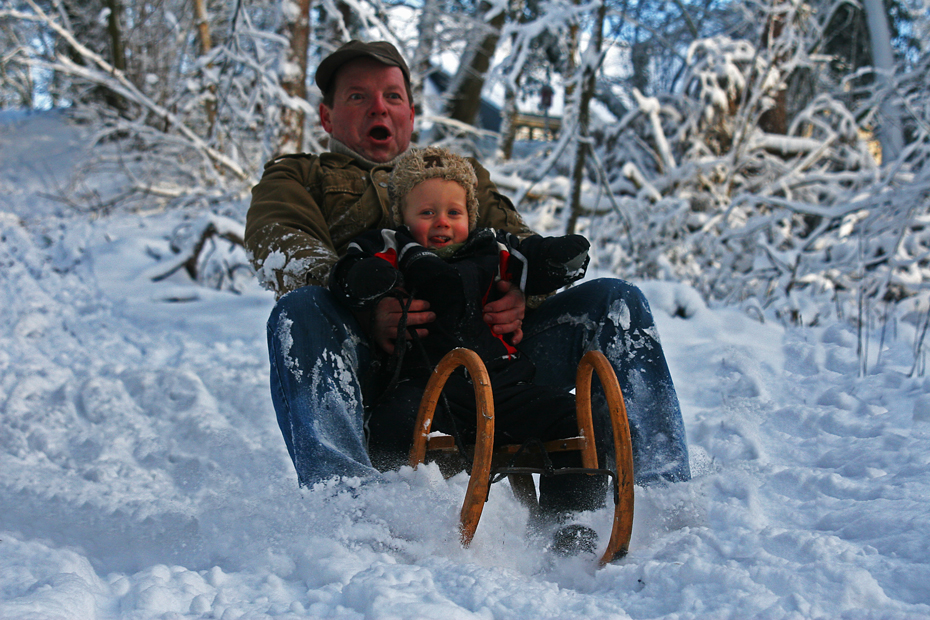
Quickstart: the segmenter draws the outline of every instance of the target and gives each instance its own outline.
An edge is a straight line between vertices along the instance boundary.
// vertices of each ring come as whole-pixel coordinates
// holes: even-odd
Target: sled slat
[[[578,451],[583,450],[586,446],[586,438],[579,436],[570,438],[550,441],[543,444],[547,452]],[[427,439],[426,451],[440,451],[447,452],[458,451],[453,437],[449,435],[435,433]],[[501,446],[495,448],[495,454],[514,454],[518,452],[521,446],[517,444],[509,444]]]

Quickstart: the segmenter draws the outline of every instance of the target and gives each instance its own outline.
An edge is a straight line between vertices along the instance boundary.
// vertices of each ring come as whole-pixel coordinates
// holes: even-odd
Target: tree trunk
[[[582,67],[581,90],[579,94],[578,115],[578,131],[579,135],[576,144],[575,159],[571,175],[570,214],[566,226],[566,234],[573,234],[582,211],[581,200],[581,193],[586,162],[587,150],[590,146],[587,140],[590,117],[590,102],[595,92],[597,71],[600,65],[604,24],[606,13],[606,3],[602,1],[598,7],[596,20],[594,26],[594,36],[585,55],[582,59]]]
[[[639,31],[638,27],[635,31],[634,41],[631,45],[630,54],[632,70],[632,75],[630,79],[631,86],[644,94],[649,93],[649,72],[650,52],[648,43],[638,40]]]
[[[109,11],[107,22],[107,36],[109,43],[110,58],[112,66],[121,72],[126,74],[126,57],[124,40],[122,31],[121,20],[122,7],[119,0],[104,0],[104,5]],[[112,108],[123,114],[127,111],[127,104],[122,96],[108,89],[98,87],[93,90],[100,93],[100,97]],[[84,62],[82,58],[81,65]]]
[[[122,34],[121,19],[122,7],[119,0],[105,0],[106,7],[109,9],[108,22],[108,32],[110,40],[110,46],[112,63],[115,68],[121,71],[125,72],[126,68],[126,61],[125,48]]]
[[[486,24],[484,37],[476,37],[468,47],[449,90],[446,106],[446,116],[468,124],[475,124],[480,107],[481,93],[490,61],[495,52],[506,17],[506,11],[500,11]],[[482,1],[479,8],[479,14],[485,14],[493,8],[490,3]]]
[[[498,159],[503,160],[511,160],[516,133],[517,97],[517,91],[508,84],[505,87],[505,98],[502,113],[502,123],[498,145]]]
[[[890,30],[887,14],[882,0],[862,0],[866,11],[872,52],[873,64],[879,75],[878,84],[888,87],[894,71],[894,59],[890,37]],[[904,139],[901,124],[900,112],[887,98],[881,107],[882,118],[878,127],[878,133],[881,146],[883,163],[891,162],[899,156],[904,147]]]
[[[774,95],[775,105],[761,114],[758,123],[760,127],[764,132],[784,135],[788,132],[787,91],[787,76],[785,82]],[[762,45],[771,49],[784,30],[785,24],[785,17],[783,13],[778,13],[770,16],[762,38]],[[779,65],[783,64],[784,58],[780,57],[773,60]]]
[[[212,41],[209,22],[205,4],[205,0],[194,0],[194,11],[198,29],[200,44],[200,55],[205,56],[212,48]],[[208,130],[207,135],[212,135],[215,123],[216,115],[216,85],[211,83],[209,87],[210,96],[205,102],[205,110],[208,121]]]
[[[286,0],[291,5],[283,7],[284,20],[283,33],[290,42],[285,54],[285,59],[281,81],[282,88],[288,95],[301,99],[306,99],[307,92],[306,87],[310,26],[309,13],[311,0]],[[285,104],[281,108],[281,118],[277,154],[300,152],[303,148],[305,115],[304,111]]]
[[[195,19],[197,24],[200,44],[200,55],[206,55],[212,48],[212,41],[206,8],[204,0],[194,0]]]
[[[638,89],[641,93],[646,94],[650,93],[649,84],[649,63],[650,59],[649,42],[640,40],[642,33],[642,29],[640,25],[642,22],[642,14],[644,10],[648,10],[647,3],[643,2],[637,2],[634,18],[636,25],[634,29],[633,38],[630,51],[632,70],[632,75],[630,81],[632,88]]]
[[[504,83],[505,92],[503,108],[501,112],[501,126],[498,141],[496,157],[500,161],[505,161],[512,158],[517,129],[516,120],[518,113],[518,95],[521,85],[525,64],[521,64],[516,72],[509,66],[505,72]],[[521,25],[525,23],[527,15],[526,2],[522,0],[511,0],[509,19]],[[516,47],[517,37],[515,33],[511,38],[511,50]]]
[[[421,11],[418,27],[418,40],[414,58],[411,68],[413,103],[415,107],[415,118],[421,118],[424,110],[423,105],[425,86],[425,82],[432,69],[431,57],[435,44],[437,18],[440,10],[437,4],[437,0],[426,0]]]

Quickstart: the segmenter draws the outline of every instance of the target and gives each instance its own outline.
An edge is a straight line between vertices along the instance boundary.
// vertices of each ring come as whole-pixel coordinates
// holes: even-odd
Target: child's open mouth
[[[440,247],[446,245],[451,242],[451,237],[443,236],[434,236],[429,239],[430,244],[434,247]]]

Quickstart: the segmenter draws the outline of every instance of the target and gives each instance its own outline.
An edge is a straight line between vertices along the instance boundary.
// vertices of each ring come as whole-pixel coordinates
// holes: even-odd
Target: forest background
[[[311,83],[318,60],[350,38],[390,40],[402,50],[412,69],[419,144],[438,143],[482,157],[521,210],[533,210],[561,230],[585,232],[597,249],[595,267],[629,278],[656,278],[689,283],[711,303],[735,304],[760,319],[772,315],[787,324],[815,325],[848,318],[859,330],[860,374],[868,371],[868,347],[901,319],[916,326],[914,372],[923,373],[923,344],[930,315],[930,102],[929,3],[918,0],[725,1],[721,0],[347,0],[1,0],[0,5],[0,109],[63,108],[93,130],[93,142],[119,144],[86,161],[68,185],[48,189],[63,204],[97,218],[119,210],[183,209],[222,215],[230,202],[243,199],[260,176],[263,163],[281,153],[325,150],[326,136],[317,123],[320,94]],[[234,291],[249,267],[204,248],[241,243],[236,231],[211,222],[175,248],[181,264],[203,284]],[[496,133],[476,126],[482,98],[495,104],[502,123]],[[520,123],[541,118],[552,130],[544,140],[521,140]],[[118,195],[102,194],[94,176],[124,176]],[[437,92],[429,77],[447,70],[444,93]]]

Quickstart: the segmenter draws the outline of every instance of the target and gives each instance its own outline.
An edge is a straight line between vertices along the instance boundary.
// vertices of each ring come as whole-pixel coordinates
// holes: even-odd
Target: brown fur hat
[[[473,166],[464,158],[440,147],[428,147],[421,149],[410,149],[396,161],[391,175],[389,188],[395,225],[403,225],[403,211],[404,201],[408,193],[420,183],[433,178],[439,178],[459,183],[466,190],[466,206],[469,218],[469,231],[476,227],[478,215],[478,207],[476,195],[477,179]]]

